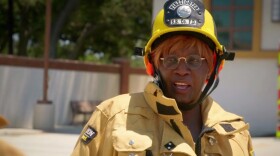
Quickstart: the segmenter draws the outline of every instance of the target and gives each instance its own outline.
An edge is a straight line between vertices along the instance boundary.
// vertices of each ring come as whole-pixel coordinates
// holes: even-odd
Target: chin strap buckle
[[[140,47],[135,47],[134,50],[134,55],[139,56],[144,56],[145,54],[144,49]]]
[[[228,61],[233,61],[235,57],[235,52],[233,52],[227,51],[225,47],[223,47],[223,53],[222,58]]]
[[[233,52],[228,52],[224,53],[225,60],[229,61],[233,61],[235,57],[235,53]]]

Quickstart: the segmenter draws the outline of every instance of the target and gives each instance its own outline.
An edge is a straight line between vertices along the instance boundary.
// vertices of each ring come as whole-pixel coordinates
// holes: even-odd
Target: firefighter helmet
[[[152,50],[155,45],[167,36],[171,34],[178,33],[184,33],[195,36],[206,42],[212,50],[216,52],[219,55],[223,54],[223,47],[218,40],[216,34],[216,29],[214,21],[210,13],[205,9],[203,4],[198,0],[170,0],[165,3],[164,8],[157,15],[155,19],[153,24],[152,35],[145,47],[144,54],[144,62],[147,67],[149,62],[148,55]]]

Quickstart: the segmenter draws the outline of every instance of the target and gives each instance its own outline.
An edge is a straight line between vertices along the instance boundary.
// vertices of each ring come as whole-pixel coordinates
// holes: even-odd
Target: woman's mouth
[[[190,86],[190,84],[181,82],[175,82],[174,85],[177,91],[178,90],[185,90],[189,88]]]

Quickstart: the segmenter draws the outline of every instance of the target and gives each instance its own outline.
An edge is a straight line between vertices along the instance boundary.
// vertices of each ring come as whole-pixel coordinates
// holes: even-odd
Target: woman
[[[176,156],[216,155],[235,156],[244,156],[253,155],[253,151],[249,131],[249,127],[240,116],[227,112],[208,95],[213,91],[218,83],[218,75],[219,71],[223,65],[224,60],[230,56],[216,38],[214,22],[209,12],[205,10],[203,4],[196,0],[180,1],[182,0],[168,0],[155,19],[153,27],[153,33],[145,48],[144,55],[144,60],[148,74],[154,77],[154,81],[148,83],[144,91],[140,93],[126,94],[120,95],[104,101],[96,109],[92,116],[83,130],[72,154],[74,156],[80,155],[85,156],[121,156],[125,155],[134,156],[157,156],[161,155]]]

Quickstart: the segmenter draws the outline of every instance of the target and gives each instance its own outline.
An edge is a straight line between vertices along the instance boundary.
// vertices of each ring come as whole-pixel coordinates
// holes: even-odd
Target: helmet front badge
[[[181,5],[183,6],[178,7],[177,12],[178,16],[182,18],[187,18],[191,15],[192,11],[192,10],[189,6],[185,5]]]

